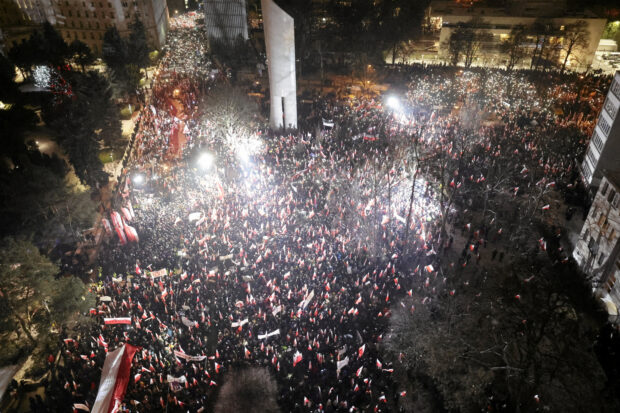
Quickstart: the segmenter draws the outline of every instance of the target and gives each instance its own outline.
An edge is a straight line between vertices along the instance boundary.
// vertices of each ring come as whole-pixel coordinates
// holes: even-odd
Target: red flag
[[[365,351],[365,344],[359,348],[358,351],[358,356],[360,359],[363,355]]]

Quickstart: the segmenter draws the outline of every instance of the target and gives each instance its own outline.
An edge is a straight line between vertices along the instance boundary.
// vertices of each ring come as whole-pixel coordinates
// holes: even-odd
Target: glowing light
[[[398,98],[394,96],[389,96],[387,99],[386,103],[388,107],[392,108],[394,110],[400,110],[401,108],[401,104]]]
[[[206,170],[210,169],[213,165],[214,161],[214,157],[213,154],[206,152],[201,155],[198,159],[198,165],[200,169]]]
[[[140,184],[144,183],[144,176],[141,174],[136,174],[135,176],[134,174],[133,180],[134,184],[138,185],[142,185]]]
[[[36,87],[43,88],[48,88],[50,84],[52,72],[48,66],[36,66],[33,72],[34,83]]]

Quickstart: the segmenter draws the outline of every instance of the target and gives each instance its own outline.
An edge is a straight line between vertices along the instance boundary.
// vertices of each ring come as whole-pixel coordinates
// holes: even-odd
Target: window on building
[[[603,143],[601,138],[595,130],[592,139],[592,141],[599,153],[602,153]]]
[[[598,257],[597,264],[600,266],[603,262],[605,257],[603,253],[601,252]]]
[[[616,191],[613,189],[611,189],[607,198],[607,200],[610,204],[612,202],[616,194]]]
[[[86,32],[82,32],[82,39],[86,39]]]
[[[591,237],[588,242],[588,248],[590,252],[593,252],[594,250],[595,244],[594,239],[595,238]]]
[[[597,163],[597,159],[593,152],[591,148],[587,150],[587,156],[590,161],[590,162],[592,165],[596,165]]]
[[[601,195],[604,196],[605,196],[609,187],[609,183],[607,182],[605,182],[601,190]]]
[[[615,237],[616,233],[615,229],[612,228],[612,229],[609,234],[608,237],[608,241],[612,242]]]
[[[600,228],[602,226],[606,219],[605,215],[601,212],[598,219],[597,224]]]
[[[89,18],[89,14],[88,11],[85,11],[85,17],[88,18]]]
[[[112,8],[112,5],[109,1],[108,4],[108,8]]]
[[[612,84],[610,89],[611,91],[616,97],[620,98],[620,83],[616,80],[614,80]]]
[[[95,38],[94,33],[92,32],[90,32],[90,37],[93,41]]]
[[[99,22],[96,22],[95,24],[97,30],[98,28],[99,30],[100,26]]]
[[[592,174],[592,172],[590,166],[586,160],[585,159],[582,163],[582,169],[586,180],[589,180]]]
[[[617,208],[619,203],[620,203],[620,194],[616,193],[614,197],[612,202],[611,203],[614,208]]]
[[[608,135],[611,128],[611,126],[606,120],[602,114],[599,116],[598,125],[605,135],[606,136]]]
[[[608,98],[607,98],[604,103],[604,108],[610,116],[611,118],[615,118],[617,113],[618,108],[614,106],[613,102]]]
[[[68,16],[71,17],[72,17],[72,12],[70,9],[68,12]]]
[[[110,18],[113,19],[114,19],[114,13],[112,12],[110,12]]]
[[[123,3],[122,1],[122,6],[126,8],[127,6],[128,8],[128,4],[125,0]]]
[[[81,16],[81,14],[79,10],[76,12],[76,15],[79,19]]]

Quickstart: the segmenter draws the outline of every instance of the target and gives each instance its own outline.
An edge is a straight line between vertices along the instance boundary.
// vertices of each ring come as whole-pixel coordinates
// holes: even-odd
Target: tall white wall
[[[269,75],[271,100],[270,124],[272,128],[291,127],[296,129],[297,123],[296,78],[295,59],[294,19],[286,13],[272,0],[261,0]]]

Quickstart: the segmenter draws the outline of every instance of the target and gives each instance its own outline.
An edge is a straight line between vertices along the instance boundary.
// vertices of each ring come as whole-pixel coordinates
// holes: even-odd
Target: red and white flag
[[[104,318],[104,324],[108,325],[121,324],[131,324],[131,318],[129,317],[118,317],[114,318]]]
[[[301,362],[303,358],[301,353],[298,351],[296,351],[296,352],[293,359],[293,367],[294,367],[299,363]]]
[[[363,355],[365,351],[365,344],[359,348],[358,351],[358,356],[360,359]]]
[[[92,409],[92,413],[116,413],[121,405],[130,377],[131,362],[138,348],[129,344],[126,344],[121,347],[107,354],[104,364],[97,396]]]

